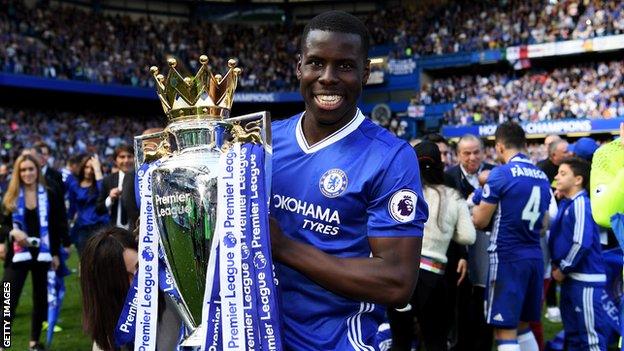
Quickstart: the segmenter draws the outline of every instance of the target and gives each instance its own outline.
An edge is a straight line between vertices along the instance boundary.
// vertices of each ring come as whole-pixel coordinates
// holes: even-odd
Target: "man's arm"
[[[341,258],[326,253],[310,245],[296,241],[285,236],[276,220],[271,217],[271,235],[273,254],[275,259],[296,270],[323,287],[335,293],[355,300],[366,301],[392,306],[404,306],[409,300],[415,287],[418,275],[422,238],[418,237],[377,238],[368,237],[373,257],[361,258]]]
[[[559,268],[563,274],[567,274],[576,268],[579,262],[588,252],[592,245],[594,224],[591,218],[591,212],[586,210],[586,206],[590,205],[581,197],[574,200],[573,207],[574,211],[570,213],[565,219],[571,224],[569,228],[572,233],[572,244],[564,259],[559,262]]]
[[[474,225],[478,229],[483,229],[487,227],[491,220],[497,208],[497,204],[492,204],[481,200],[481,203],[473,208],[473,213],[472,217]]]
[[[96,202],[96,212],[99,214],[103,214],[108,213],[110,205],[106,203],[111,189],[111,176],[106,176],[102,181],[102,185],[101,190],[98,195],[98,198]]]

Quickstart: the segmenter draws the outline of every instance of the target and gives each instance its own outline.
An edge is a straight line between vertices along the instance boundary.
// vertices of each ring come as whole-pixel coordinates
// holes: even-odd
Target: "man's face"
[[[50,150],[46,147],[42,147],[40,153],[39,152],[39,157],[41,161],[41,166],[47,165],[47,163],[50,157]]]
[[[119,168],[122,172],[126,173],[130,171],[132,169],[134,160],[134,156],[130,153],[126,151],[123,151],[119,153],[115,159],[115,164],[117,168]]]
[[[468,173],[473,174],[477,172],[483,160],[483,152],[481,148],[481,144],[476,140],[467,139],[462,141],[457,145],[458,155],[459,161],[462,166]]]
[[[556,145],[557,146],[552,156],[552,160],[553,164],[558,165],[560,165],[562,161],[566,158],[570,156],[570,153],[567,151],[568,143],[564,141],[563,141]]]
[[[365,61],[363,56],[360,37],[355,34],[313,30],[308,33],[302,48],[302,55],[297,65],[297,76],[300,81],[300,91],[304,99],[306,107],[306,116],[311,116],[318,124],[331,125],[345,123],[355,115],[357,101],[368,78],[370,71],[369,61]]]
[[[435,144],[438,146],[441,156],[441,160],[445,166],[446,167],[448,167],[450,163],[450,153],[448,147],[445,143],[439,142]]]
[[[556,141],[560,140],[562,139],[558,136],[554,135],[549,135],[545,138],[544,143],[546,150],[548,150],[551,144]]]

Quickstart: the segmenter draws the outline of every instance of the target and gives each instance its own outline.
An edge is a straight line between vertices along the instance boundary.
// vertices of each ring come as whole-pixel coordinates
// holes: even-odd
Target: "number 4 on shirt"
[[[529,221],[529,228],[531,231],[534,230],[534,227],[541,214],[539,210],[540,208],[541,194],[539,186],[533,186],[530,197],[522,212],[522,220]]]

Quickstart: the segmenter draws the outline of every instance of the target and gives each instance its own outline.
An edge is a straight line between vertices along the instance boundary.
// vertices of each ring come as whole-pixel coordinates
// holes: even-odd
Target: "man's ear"
[[[297,55],[296,73],[296,76],[298,80],[301,80],[302,75],[301,71],[302,59],[302,55],[301,53]]]
[[[579,175],[574,177],[575,179],[575,185],[582,187],[583,183],[583,177]]]
[[[369,78],[370,74],[370,65],[371,61],[368,59],[366,59],[364,63],[363,73],[362,80],[362,85],[365,86]]]

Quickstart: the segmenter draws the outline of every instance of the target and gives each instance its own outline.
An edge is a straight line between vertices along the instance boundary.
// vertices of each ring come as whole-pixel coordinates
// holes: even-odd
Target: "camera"
[[[40,238],[30,237],[26,239],[30,247],[38,248],[40,245]]]

